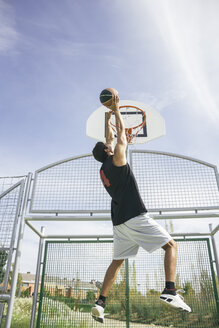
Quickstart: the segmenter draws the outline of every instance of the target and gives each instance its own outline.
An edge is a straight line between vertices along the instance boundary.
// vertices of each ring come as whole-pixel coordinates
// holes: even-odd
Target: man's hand
[[[119,99],[120,101],[119,96],[117,93],[117,95],[113,95],[112,100],[112,102],[110,106],[105,106],[110,109],[114,112],[118,110],[119,110]]]
[[[119,100],[119,95],[114,95],[112,99],[112,103],[111,108],[113,112],[118,111],[119,111],[119,102],[120,98]]]

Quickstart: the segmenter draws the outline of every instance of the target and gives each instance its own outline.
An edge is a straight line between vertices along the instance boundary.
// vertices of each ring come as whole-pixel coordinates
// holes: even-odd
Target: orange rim
[[[140,128],[143,128],[146,124],[146,113],[140,108],[136,106],[129,105],[129,106],[124,105],[119,107],[120,111],[123,108],[127,108],[127,107],[131,108],[135,108],[136,109],[142,113],[144,118],[143,122],[138,125],[137,125],[133,127],[129,127],[125,128],[126,138],[127,138],[127,142],[130,143],[134,137],[138,134],[139,131],[135,131],[137,132],[133,134],[132,131],[133,130]],[[114,131],[116,132],[116,125],[111,122],[110,122],[112,126]]]

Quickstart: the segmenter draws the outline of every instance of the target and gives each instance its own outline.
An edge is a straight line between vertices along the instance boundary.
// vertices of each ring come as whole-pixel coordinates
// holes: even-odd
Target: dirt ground
[[[88,325],[88,327],[92,327],[94,328],[98,327],[107,328],[126,328],[126,322],[112,319],[105,318],[104,324],[99,323],[92,319],[91,315],[88,313],[80,313],[80,317],[84,323],[84,321],[86,321]],[[149,324],[134,323],[130,322],[130,328],[168,328],[166,327],[160,326],[152,324],[148,325]]]

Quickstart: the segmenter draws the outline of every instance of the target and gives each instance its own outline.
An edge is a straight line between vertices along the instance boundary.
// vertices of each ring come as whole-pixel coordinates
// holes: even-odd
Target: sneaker
[[[184,290],[177,290],[176,293],[176,295],[169,294],[166,292],[165,294],[165,289],[162,294],[160,296],[160,300],[161,300],[170,305],[174,307],[180,308],[186,311],[191,312],[191,308],[184,302],[184,298],[181,295],[177,294],[177,292],[183,292],[184,294]]]
[[[104,304],[103,302],[101,303],[100,300],[93,306],[95,307],[92,307],[91,312],[93,319],[101,323],[105,322],[104,321],[104,308],[103,304]],[[101,304],[103,305],[98,305]]]

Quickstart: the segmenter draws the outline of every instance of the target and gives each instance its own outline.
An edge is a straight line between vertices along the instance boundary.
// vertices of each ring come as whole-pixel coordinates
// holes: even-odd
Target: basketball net
[[[136,138],[141,130],[145,127],[146,123],[146,113],[141,108],[134,106],[128,105],[130,106],[120,106],[120,112],[121,112],[125,128],[126,139],[127,139],[128,144],[135,144],[136,140]],[[112,128],[116,133],[115,115],[112,115],[110,124],[111,123]]]

